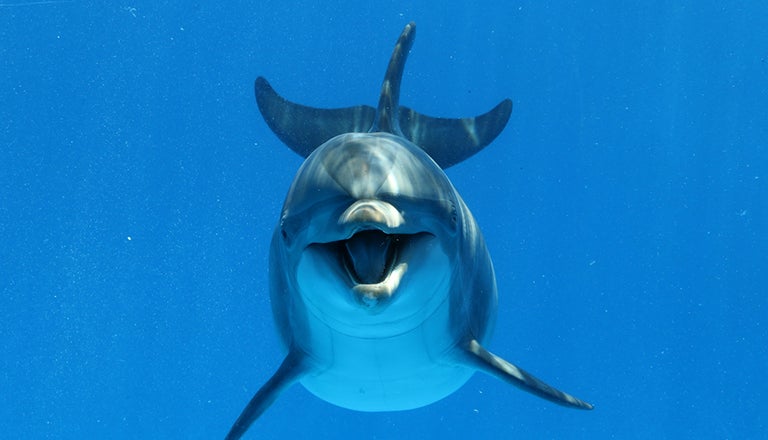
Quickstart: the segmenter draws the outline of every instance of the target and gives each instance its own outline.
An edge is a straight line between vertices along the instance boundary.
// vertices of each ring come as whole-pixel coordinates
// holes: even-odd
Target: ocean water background
[[[250,430],[248,438],[617,438],[762,438],[768,430],[768,288],[768,5],[759,2],[651,1],[622,6],[614,2],[383,2],[111,2],[0,1],[0,435],[4,438],[222,438],[249,398],[279,365],[282,355],[273,327],[267,289],[267,246],[288,186],[301,161],[266,128],[253,100],[252,81],[262,74],[287,98],[318,107],[375,104],[386,64],[398,34],[409,20],[418,23],[417,38],[406,68],[401,102],[426,114],[457,117],[482,113],[507,96],[516,103],[510,125],[487,150],[447,171],[484,231],[497,270],[500,298],[499,317],[491,349],[559,387],[597,405],[592,413],[563,409],[478,373],[456,394],[419,410],[389,413],[360,413],[333,407],[296,386],[287,391]]]

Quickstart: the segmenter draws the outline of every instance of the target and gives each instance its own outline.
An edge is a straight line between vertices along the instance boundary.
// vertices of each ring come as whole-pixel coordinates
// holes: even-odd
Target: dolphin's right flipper
[[[310,107],[288,101],[277,93],[264,77],[259,77],[255,82],[255,93],[258,106],[265,120],[270,128],[287,146],[300,155],[305,158],[319,146],[336,135],[355,132],[364,133],[369,131],[373,124],[377,111],[372,107],[363,105],[351,107],[334,109],[322,109]]]
[[[465,348],[467,355],[467,363],[477,369],[507,382],[521,389],[558,404],[568,407],[589,410],[593,409],[593,405],[554,388],[514,365],[488,351],[475,340],[471,340]]]
[[[402,105],[399,110],[399,127],[403,136],[423,149],[441,168],[445,169],[470,157],[492,142],[499,135],[506,125],[512,112],[512,100],[506,99],[485,114],[469,118],[437,118],[424,115]]]
[[[226,440],[236,440],[241,438],[255,420],[273,403],[280,393],[297,381],[300,377],[304,375],[307,369],[304,355],[300,352],[292,349],[286,357],[276,372],[257,392],[244,409],[233,425],[225,439]]]

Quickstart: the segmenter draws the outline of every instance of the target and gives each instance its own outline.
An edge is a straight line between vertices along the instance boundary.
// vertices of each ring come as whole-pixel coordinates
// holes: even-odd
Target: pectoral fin
[[[252,424],[275,400],[283,391],[297,381],[307,370],[304,360],[304,354],[298,351],[291,350],[273,376],[260,388],[247,405],[233,425],[225,439],[226,440],[236,440],[241,438]]]
[[[469,364],[481,371],[505,381],[521,389],[558,404],[568,407],[590,410],[594,408],[590,404],[554,388],[518,367],[488,351],[475,340],[471,340],[465,347]]]

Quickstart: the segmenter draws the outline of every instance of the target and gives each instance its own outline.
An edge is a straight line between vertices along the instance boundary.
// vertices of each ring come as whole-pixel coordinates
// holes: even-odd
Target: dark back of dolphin
[[[407,139],[421,148],[443,169],[458,163],[473,155],[492,142],[500,133],[508,122],[512,109],[512,100],[505,99],[487,113],[471,118],[441,118],[424,115],[406,107],[399,106],[399,95],[405,62],[415,37],[415,23],[406,26],[399,38],[390,60],[382,86],[378,108],[362,105],[352,107],[332,109],[319,109],[291,102],[277,94],[264,77],[258,77],[255,83],[256,99],[260,110],[270,128],[288,146],[302,157],[306,157],[319,146],[331,138],[344,133],[387,132]]]

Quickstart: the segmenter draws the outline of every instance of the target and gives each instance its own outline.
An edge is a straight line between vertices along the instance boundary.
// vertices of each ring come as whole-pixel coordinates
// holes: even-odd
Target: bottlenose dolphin
[[[361,411],[385,411],[410,409],[428,405],[454,392],[479,370],[563,406],[591,410],[592,405],[554,388],[485,349],[497,313],[497,289],[491,260],[478,225],[443,170],[483,149],[503,130],[511,114],[512,102],[506,99],[489,112],[474,118],[450,119],[425,116],[398,104],[403,67],[415,36],[415,24],[410,22],[400,35],[388,66],[377,107],[360,106],[338,109],[316,109],[292,103],[278,95],[263,77],[255,81],[256,101],[268,125],[287,146],[306,158],[290,187],[272,240],[270,254],[270,296],[275,322],[287,355],[273,376],[259,389],[232,427],[226,439],[239,439],[286,387],[298,382],[316,396],[335,405]]]

